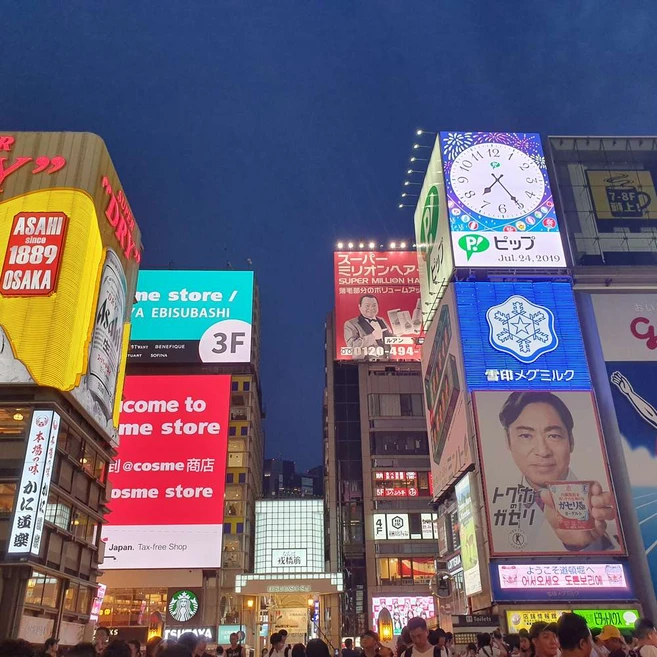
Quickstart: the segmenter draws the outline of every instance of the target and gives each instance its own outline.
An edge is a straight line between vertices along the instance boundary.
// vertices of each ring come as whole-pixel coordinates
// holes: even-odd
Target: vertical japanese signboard
[[[11,530],[7,551],[8,555],[30,555],[39,556],[43,526],[50,485],[60,423],[60,416],[55,411],[34,409],[32,418],[21,479],[18,485]]]
[[[425,176],[414,215],[415,232],[418,260],[424,330],[428,331],[432,320],[453,271],[454,264],[450,240],[449,224],[445,194],[445,186],[439,140],[437,136]]]
[[[419,361],[421,344],[424,336],[420,298],[420,285],[416,253],[407,251],[335,252],[334,257],[335,276],[336,360],[368,360]]]
[[[136,568],[220,568],[231,377],[227,375],[199,375],[169,376],[129,376],[126,380],[119,431],[121,442],[117,455],[110,467],[110,480],[112,485],[109,523],[103,527],[103,540],[106,545],[103,569]]]
[[[28,384],[54,388],[65,393],[111,442],[115,439],[122,382],[128,342],[130,314],[141,253],[140,233],[103,141],[89,133],[0,133],[0,262],[0,385]]]
[[[482,582],[478,554],[474,505],[472,499],[472,490],[469,472],[455,485],[455,492],[457,500],[459,524],[459,532],[461,547],[461,553],[464,575],[465,590],[467,595],[474,595],[482,591]]]
[[[657,450],[655,437],[657,428],[657,294],[645,293],[641,294],[596,294],[592,296],[597,325],[610,384],[634,501],[653,583],[657,583],[657,490]]]

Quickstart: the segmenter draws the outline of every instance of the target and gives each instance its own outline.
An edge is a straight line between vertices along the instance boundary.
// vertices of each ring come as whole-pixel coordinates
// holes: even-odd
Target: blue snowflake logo
[[[555,321],[554,315],[550,309],[537,305],[518,295],[513,295],[501,304],[489,308],[486,314],[486,318],[489,326],[489,340],[492,347],[497,350],[512,356],[521,362],[526,364],[534,362],[542,355],[557,349],[559,342],[554,326]]]

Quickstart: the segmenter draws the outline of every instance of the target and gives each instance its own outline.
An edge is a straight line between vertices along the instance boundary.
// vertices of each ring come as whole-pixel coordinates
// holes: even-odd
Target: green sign
[[[585,618],[590,628],[601,628],[607,625],[612,625],[621,630],[634,630],[634,623],[639,617],[639,612],[635,609],[593,609],[577,610],[576,608],[575,613]]]
[[[171,596],[168,607],[169,613],[173,619],[179,622],[186,622],[192,619],[196,614],[199,608],[199,602],[195,593],[188,590],[180,590]]]
[[[489,248],[490,244],[489,240],[483,236],[475,234],[467,234],[458,239],[459,246],[466,252],[467,261],[469,261],[472,255],[476,253],[480,253],[485,251]]]

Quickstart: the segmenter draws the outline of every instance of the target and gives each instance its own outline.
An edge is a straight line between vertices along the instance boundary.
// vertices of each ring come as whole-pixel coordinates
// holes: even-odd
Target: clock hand
[[[484,195],[490,193],[492,189],[495,185],[496,184],[500,183],[501,184],[499,179],[494,176],[496,175],[492,174],[491,174],[495,180],[495,182],[491,185],[490,186],[485,188],[482,194]],[[500,178],[502,177],[501,175]]]
[[[516,197],[512,195],[509,191],[501,181],[501,177],[505,174],[501,174],[498,179],[494,174],[492,174],[496,181],[497,184],[498,182],[501,186],[507,193],[510,197],[513,202],[515,202],[520,208],[520,205]]]

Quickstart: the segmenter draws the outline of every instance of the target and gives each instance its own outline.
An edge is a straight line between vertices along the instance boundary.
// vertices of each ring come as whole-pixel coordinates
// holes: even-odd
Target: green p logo
[[[488,239],[482,236],[474,234],[466,234],[459,239],[458,244],[466,253],[468,262],[474,253],[480,253],[485,251],[489,248],[490,244]]]

